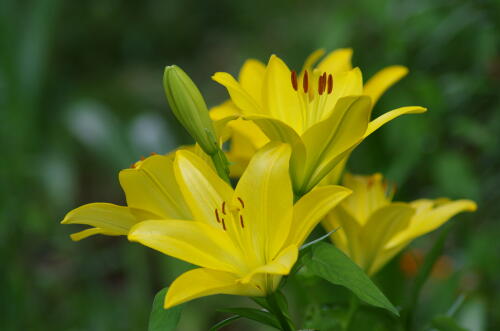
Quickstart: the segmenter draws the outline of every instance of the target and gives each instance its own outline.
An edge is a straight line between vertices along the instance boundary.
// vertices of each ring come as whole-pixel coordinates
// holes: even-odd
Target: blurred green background
[[[274,52],[298,69],[307,55],[318,48],[354,47],[354,64],[361,67],[366,79],[385,65],[402,64],[409,67],[412,73],[383,97],[375,109],[376,115],[401,105],[421,105],[429,108],[428,113],[397,119],[364,142],[355,152],[348,167],[359,174],[379,171],[398,184],[397,201],[428,197],[474,198],[480,206],[476,213],[454,217],[451,236],[447,239],[444,271],[426,284],[418,313],[421,328],[426,326],[432,314],[445,313],[461,294],[466,298],[456,317],[469,330],[500,330],[500,216],[500,1],[421,0],[303,1],[183,1],[155,0],[133,1],[103,0],[73,1],[51,0],[25,1],[1,0],[0,7],[0,323],[1,330],[145,330],[154,293],[171,282],[187,266],[137,244],[128,243],[125,238],[93,237],[75,244],[67,236],[81,228],[58,224],[66,212],[82,204],[96,201],[125,202],[117,179],[118,171],[150,152],[165,153],[190,140],[169,112],[162,87],[163,67],[175,62],[187,71],[197,83],[212,106],[226,99],[226,91],[209,78],[217,70],[236,74],[244,59],[251,57],[265,61]],[[302,275],[293,281],[287,292],[296,321],[304,321],[306,295],[315,302],[306,312],[313,327],[315,318],[328,311],[324,303],[342,297],[341,290]],[[178,330],[204,330],[227,315],[215,311],[220,307],[248,305],[248,299],[216,295],[189,303],[184,312]],[[401,304],[413,279],[401,270],[398,256],[376,279],[393,303]],[[436,238],[437,232],[416,241],[412,246],[425,253]],[[258,330],[256,323],[240,321],[225,330]],[[321,285],[316,294],[306,286]]]

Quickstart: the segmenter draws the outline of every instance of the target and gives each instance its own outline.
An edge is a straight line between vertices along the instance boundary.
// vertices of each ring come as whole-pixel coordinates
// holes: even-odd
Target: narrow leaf
[[[219,322],[210,328],[210,331],[217,331],[221,329],[223,327],[232,323],[237,320],[241,318],[241,316],[237,315],[233,316],[232,316]]]
[[[242,317],[259,322],[260,323],[276,328],[276,329],[280,329],[280,325],[276,318],[273,315],[266,311],[253,308],[227,308],[223,309],[220,309],[217,311],[229,313]]]
[[[364,272],[364,271],[342,252],[331,244],[323,243],[318,243],[312,247],[312,254],[304,256],[305,264],[312,273],[334,284],[344,286],[350,290],[360,299],[366,303],[374,306],[386,309],[397,315],[400,315],[396,309],[385,296]]]
[[[155,296],[153,303],[152,309],[150,315],[148,331],[175,331],[181,316],[183,305],[179,305],[171,308],[167,310],[163,308],[165,296],[169,287],[166,287],[158,292]]]

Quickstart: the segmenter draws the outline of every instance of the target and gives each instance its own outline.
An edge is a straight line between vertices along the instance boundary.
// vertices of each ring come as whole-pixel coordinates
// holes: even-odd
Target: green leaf
[[[179,305],[166,310],[163,308],[165,296],[169,287],[166,287],[158,292],[155,296],[153,303],[152,309],[150,315],[148,331],[175,331],[181,315],[182,311],[184,305]]]
[[[253,308],[227,308],[223,309],[220,309],[217,311],[229,313],[242,317],[259,322],[260,323],[273,327],[280,330],[280,325],[277,319],[273,315],[266,311]]]
[[[211,327],[209,331],[217,331],[221,328],[232,323],[237,320],[241,318],[241,316],[237,315],[233,316],[232,316],[219,322],[213,326]]]
[[[441,315],[434,317],[432,321],[432,326],[437,329],[441,331],[469,331],[469,330],[462,327],[452,318],[448,316],[444,315]]]
[[[334,284],[343,286],[349,289],[361,300],[371,305],[389,310],[396,315],[400,315],[396,309],[364,272],[364,271],[342,252],[331,244],[323,243],[318,243],[312,247],[312,254],[304,256],[305,264],[312,273]]]

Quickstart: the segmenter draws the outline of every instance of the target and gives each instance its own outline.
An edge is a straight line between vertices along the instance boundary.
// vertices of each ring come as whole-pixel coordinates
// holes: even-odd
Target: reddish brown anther
[[[244,224],[243,217],[244,216],[240,215],[240,224],[242,228],[244,228]]]
[[[321,75],[318,79],[318,91],[319,95],[322,95],[324,91],[323,75],[322,77]]]
[[[244,200],[243,202],[242,198],[238,197],[237,198],[240,203],[243,209],[244,207],[245,209]]]
[[[293,89],[296,91],[298,90],[298,84],[297,75],[295,71],[292,71],[291,74],[291,81]]]
[[[135,167],[135,163],[132,163],[130,167],[130,168],[135,169],[136,165]]]
[[[218,223],[222,223],[221,222],[219,215],[218,210],[219,209],[215,208],[215,213],[216,219]]]
[[[225,201],[223,201],[222,206],[222,212],[225,216],[226,215],[225,208]]]
[[[303,80],[303,87],[304,93],[307,93],[308,91],[308,72],[309,71],[305,70]]]
[[[226,227],[224,218],[222,218],[222,222],[223,230],[226,231]]]
[[[330,94],[332,93],[333,87],[333,78],[331,74],[329,74],[328,77],[328,88],[327,93]]]
[[[155,152],[151,152],[150,155],[151,156],[157,155],[159,154]]]
[[[141,161],[144,161],[145,159],[144,155],[143,157],[142,155],[140,158]]]

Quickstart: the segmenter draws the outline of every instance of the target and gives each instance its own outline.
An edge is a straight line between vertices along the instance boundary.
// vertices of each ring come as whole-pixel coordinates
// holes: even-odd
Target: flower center
[[[234,218],[239,220],[239,224],[242,229],[244,229],[245,225],[244,221],[243,216],[240,212],[240,211],[245,208],[245,204],[242,198],[241,197],[237,197],[237,199],[241,205],[241,209],[240,208],[239,206],[231,206],[230,210],[229,211],[232,215]],[[226,201],[223,201],[220,209],[221,213],[219,213],[219,209],[215,207],[215,216],[217,223],[221,224],[223,230],[227,232],[227,229],[225,221],[226,217],[230,215],[226,212]]]
[[[317,77],[317,84],[311,84],[310,73],[305,69],[302,79],[301,89],[299,86],[299,78],[297,75],[296,71],[291,71],[291,83],[293,88],[297,93],[298,100],[303,122],[303,130],[309,127],[316,122],[321,119],[324,113],[324,109],[328,98],[333,92],[333,76],[325,72]]]

